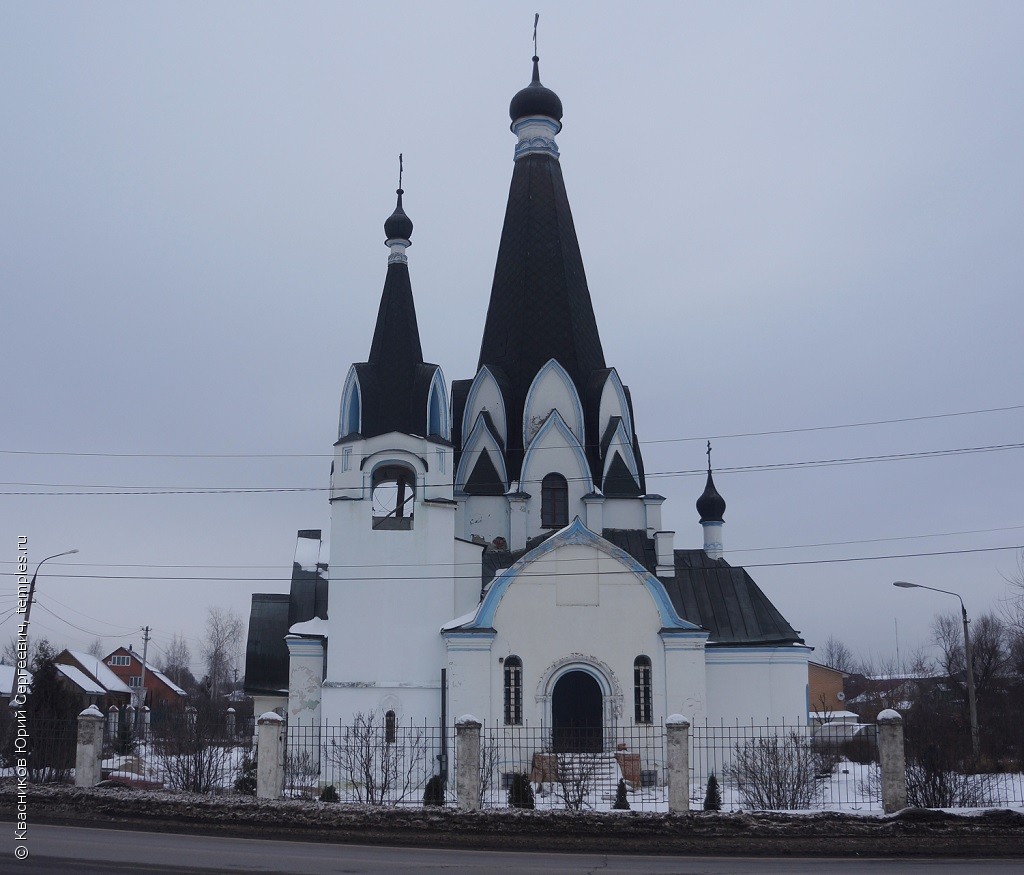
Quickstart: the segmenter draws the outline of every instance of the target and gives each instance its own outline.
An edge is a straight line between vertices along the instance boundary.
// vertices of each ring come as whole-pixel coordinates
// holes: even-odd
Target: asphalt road
[[[1023,860],[949,860],[718,858],[506,852],[400,848],[219,837],[30,824],[28,838],[29,858],[15,860],[13,824],[4,824],[0,845],[0,873],[115,873],[138,872],[163,873],[294,873],[304,875],[414,872],[420,875],[439,873],[543,873],[549,875],[564,873],[636,873],[692,875],[761,875],[819,873],[850,875],[901,873],[908,875],[979,873],[986,875],[1017,875],[1024,870]]]

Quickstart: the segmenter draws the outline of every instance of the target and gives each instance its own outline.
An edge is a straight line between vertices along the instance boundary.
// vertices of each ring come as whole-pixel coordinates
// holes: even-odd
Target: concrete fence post
[[[877,726],[882,792],[883,809],[885,813],[892,813],[907,807],[907,792],[903,721],[901,716],[896,710],[886,709],[877,715]]]
[[[94,704],[80,713],[78,717],[75,778],[75,787],[94,787],[101,779],[101,760],[103,743],[104,715]]]
[[[666,720],[668,803],[669,813],[681,813],[689,811],[690,784],[689,747],[690,721],[682,715],[672,714]]]
[[[284,718],[274,712],[266,712],[257,719],[257,798],[280,798],[283,794],[286,739],[286,724]]]
[[[228,707],[226,714],[226,734],[228,738],[234,738],[236,733],[236,710],[232,707]]]
[[[480,780],[481,722],[471,715],[466,715],[456,720],[456,800],[460,808],[470,810],[478,809],[480,805]]]

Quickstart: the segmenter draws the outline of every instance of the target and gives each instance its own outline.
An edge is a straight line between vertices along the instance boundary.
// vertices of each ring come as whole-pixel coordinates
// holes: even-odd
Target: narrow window
[[[522,725],[523,720],[522,709],[522,660],[516,656],[508,656],[504,663],[504,725]]]
[[[436,387],[432,387],[430,395],[429,405],[428,428],[428,435],[443,437],[444,435],[440,393],[436,391]]]
[[[388,710],[385,716],[385,743],[392,744],[396,742],[396,715],[394,710]]]
[[[653,723],[652,706],[652,673],[651,660],[645,656],[639,656],[635,659],[634,667],[635,724],[649,724]]]
[[[547,528],[562,527],[568,524],[568,487],[566,479],[562,475],[555,473],[550,473],[543,478],[541,491],[542,495],[542,505],[541,510],[542,526]]]

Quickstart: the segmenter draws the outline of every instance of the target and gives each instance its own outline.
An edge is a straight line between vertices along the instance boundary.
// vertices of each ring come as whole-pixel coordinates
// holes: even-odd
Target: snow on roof
[[[459,617],[449,621],[442,625],[441,631],[447,631],[456,629],[472,621],[476,616],[477,611],[475,607],[472,611]]]
[[[105,687],[106,691],[131,694],[132,690],[113,672],[107,667],[101,659],[87,653],[69,650],[68,652],[79,664]]]
[[[108,691],[100,684],[91,678],[75,666],[60,664],[56,665],[57,670],[87,694],[94,695],[105,695]]]
[[[327,637],[328,633],[328,622],[322,619],[315,617],[310,620],[294,624],[289,629],[289,634],[294,635],[319,636]]]
[[[0,664],[0,695],[7,696],[11,693],[14,683],[16,668],[5,664]],[[26,671],[25,673],[28,677],[29,682],[31,682],[31,674]]]
[[[167,675],[151,667],[147,664],[147,671],[161,680],[178,695],[187,696],[187,692],[172,682]]]
[[[303,571],[316,572],[319,561],[320,551],[320,539],[303,535],[297,538],[294,560],[295,564],[299,565]]]
[[[153,675],[159,679],[174,692],[179,695],[184,696],[188,695],[186,691],[171,681],[169,677],[147,661],[145,665],[147,673]],[[132,649],[123,647],[118,649],[123,651],[141,665],[143,662],[141,655]]]

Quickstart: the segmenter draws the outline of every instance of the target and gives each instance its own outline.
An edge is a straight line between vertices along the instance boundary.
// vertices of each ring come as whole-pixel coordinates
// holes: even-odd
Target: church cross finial
[[[708,457],[708,470],[711,471],[711,450],[712,448],[710,440],[707,443],[707,448],[706,453]]]
[[[400,152],[399,159],[399,163],[400,167],[398,189],[400,194],[402,192],[402,187],[403,165],[403,156]]]
[[[534,55],[537,56],[537,30],[539,19],[539,13],[535,13],[535,18],[533,32],[534,51]]]

